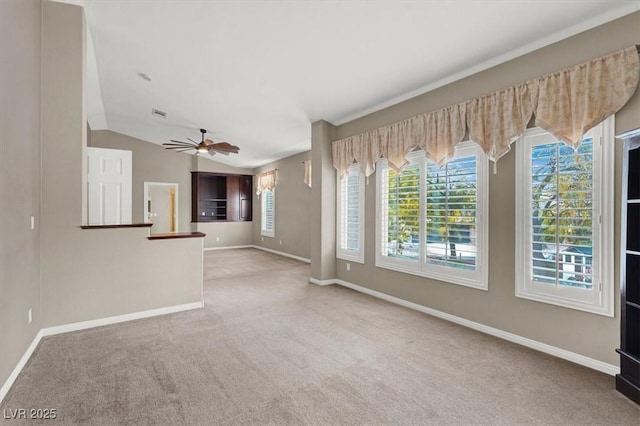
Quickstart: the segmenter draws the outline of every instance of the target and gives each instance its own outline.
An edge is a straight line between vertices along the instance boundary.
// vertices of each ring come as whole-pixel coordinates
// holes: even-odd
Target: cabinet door
[[[229,175],[227,178],[227,215],[226,220],[231,221],[238,221],[240,215],[239,188],[239,176],[235,175]]]
[[[227,221],[252,221],[252,175],[232,175],[202,172],[192,172],[192,222]]]
[[[227,176],[225,175],[200,172],[192,172],[192,222],[199,222],[222,221],[227,220]]]
[[[252,192],[253,188],[252,181],[252,176],[248,175],[240,176],[240,215],[239,220],[244,221],[252,221]]]
[[[192,172],[191,187],[191,222],[199,222],[199,188],[200,188],[199,181],[199,176],[197,172]]]

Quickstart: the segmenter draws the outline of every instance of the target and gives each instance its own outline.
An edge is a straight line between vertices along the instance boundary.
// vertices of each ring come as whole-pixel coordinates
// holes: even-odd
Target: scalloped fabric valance
[[[312,161],[310,160],[305,160],[307,161],[303,161],[304,169],[304,176],[303,180],[306,185],[311,188],[312,186]]]
[[[605,56],[465,102],[421,115],[367,132],[332,142],[333,163],[341,177],[345,176],[351,164],[358,163],[363,174],[369,177],[375,170],[375,161],[385,157],[394,171],[400,171],[409,163],[405,156],[413,150],[422,149],[428,158],[440,166],[446,163],[454,154],[456,146],[468,131],[470,140],[480,145],[490,160],[495,163],[510,150],[510,145],[524,134],[528,123],[533,115],[537,125],[574,148],[578,147],[585,133],[622,108],[629,100],[636,90],[640,76],[640,61],[637,47],[633,46]]]
[[[256,193],[258,197],[264,192],[268,191],[272,191],[275,189],[277,182],[277,168],[257,175],[257,179],[256,186],[257,190]]]

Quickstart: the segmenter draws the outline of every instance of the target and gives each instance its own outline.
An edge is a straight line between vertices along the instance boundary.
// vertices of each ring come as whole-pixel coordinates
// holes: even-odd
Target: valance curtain
[[[524,134],[531,117],[535,115],[535,124],[576,149],[585,133],[621,109],[636,91],[640,74],[640,63],[637,46],[633,46],[605,56],[471,100],[357,135],[336,141],[332,145],[333,163],[341,177],[345,176],[351,163],[358,163],[363,174],[369,177],[375,170],[375,162],[380,158],[386,158],[394,171],[401,171],[408,163],[405,155],[416,149],[422,149],[430,160],[441,166],[454,154],[456,145],[463,139],[468,130],[470,140],[480,145],[490,160],[496,162],[510,150],[510,145]]]
[[[257,191],[256,193],[258,197],[264,192],[268,191],[272,191],[275,189],[277,181],[277,170],[275,169],[257,175]]]
[[[312,186],[312,164],[311,160],[307,160],[303,162],[304,166],[304,182],[307,186],[311,188]]]
[[[495,162],[510,150],[510,145],[524,133],[532,115],[533,107],[531,103],[530,86],[527,83],[490,94],[481,98],[475,99],[467,102],[468,109],[467,118],[467,123],[469,131],[469,138],[480,145],[490,160]]]

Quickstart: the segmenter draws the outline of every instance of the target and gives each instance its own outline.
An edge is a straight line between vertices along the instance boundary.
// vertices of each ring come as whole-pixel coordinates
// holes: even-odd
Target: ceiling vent
[[[165,119],[167,115],[167,113],[156,109],[152,109],[152,115]]]

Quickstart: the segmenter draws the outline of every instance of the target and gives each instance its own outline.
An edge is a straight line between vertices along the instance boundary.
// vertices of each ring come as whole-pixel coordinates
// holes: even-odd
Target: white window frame
[[[567,287],[557,287],[535,282],[531,278],[529,262],[531,255],[531,210],[528,205],[531,195],[531,151],[533,146],[545,143],[551,143],[558,140],[540,128],[529,129],[517,143],[516,177],[516,297],[517,297],[612,317],[614,316],[614,130],[614,117],[613,116],[585,134],[585,138],[593,137],[593,195],[594,199],[593,208],[593,286],[591,290]]]
[[[358,177],[358,228],[359,250],[351,250],[340,247],[343,235],[342,222],[342,182],[338,173],[337,175],[336,188],[336,258],[344,260],[364,264],[364,232],[365,228],[364,205],[365,199],[364,195],[365,189],[365,176],[361,173],[357,163],[348,168],[348,174],[356,173]],[[343,179],[347,179],[346,175]]]
[[[272,237],[276,236],[275,235],[275,188],[270,191],[266,191],[262,193],[261,202],[261,236]],[[266,229],[266,199],[269,192],[272,197],[272,214],[273,220],[271,229]]]
[[[471,271],[450,267],[437,265],[426,262],[425,223],[425,196],[426,158],[423,151],[417,151],[408,155],[407,158],[411,164],[420,163],[420,169],[420,245],[418,261],[390,257],[383,254],[386,249],[386,242],[387,236],[383,234],[382,230],[384,222],[383,213],[385,209],[382,205],[382,189],[383,171],[389,167],[386,159],[379,160],[376,165],[376,266],[382,268],[439,280],[445,282],[488,291],[488,197],[489,191],[488,160],[480,146],[473,142],[466,141],[458,144],[453,158],[457,158],[476,155],[477,159],[477,204],[476,208],[477,226],[477,242],[476,271]]]

